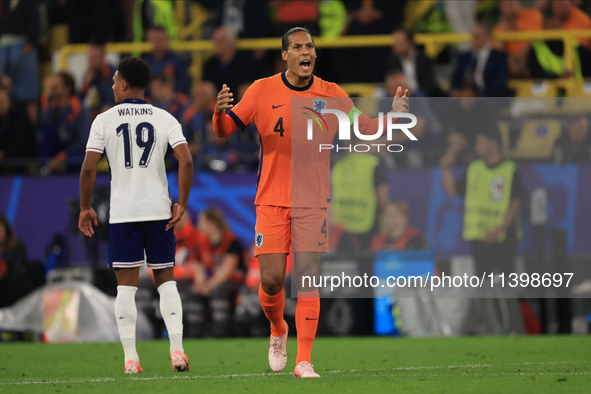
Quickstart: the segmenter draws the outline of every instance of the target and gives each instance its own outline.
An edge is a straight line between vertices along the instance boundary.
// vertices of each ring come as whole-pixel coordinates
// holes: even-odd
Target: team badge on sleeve
[[[261,233],[257,233],[255,241],[257,248],[260,248],[263,244],[263,234]]]

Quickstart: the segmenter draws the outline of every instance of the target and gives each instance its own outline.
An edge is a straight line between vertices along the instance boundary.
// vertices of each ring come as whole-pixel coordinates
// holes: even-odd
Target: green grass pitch
[[[293,379],[292,374],[295,366],[296,338],[288,340],[288,365],[282,374],[271,373],[267,361],[268,339],[185,340],[185,350],[190,358],[191,371],[184,373],[172,373],[168,356],[168,341],[138,342],[138,349],[144,373],[131,376],[123,374],[123,354],[120,344],[83,344],[47,345],[36,343],[0,343],[0,393],[73,393],[77,392],[112,393],[253,393],[284,393],[288,392],[317,393],[331,392],[350,393],[435,393],[439,394],[478,393],[591,393],[591,336],[541,336],[537,337],[475,337],[422,339],[378,337],[346,338],[317,338],[312,355],[316,371],[322,375],[321,379]]]

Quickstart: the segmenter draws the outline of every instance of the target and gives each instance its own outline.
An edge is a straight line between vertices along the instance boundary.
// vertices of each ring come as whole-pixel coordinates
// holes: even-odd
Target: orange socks
[[[312,347],[316,334],[320,309],[319,291],[317,290],[310,292],[298,292],[298,298],[296,308],[296,313],[295,317],[297,333],[297,347],[298,351],[296,361],[296,365],[303,361],[311,362],[311,353]]]
[[[280,336],[284,335],[286,330],[283,317],[285,301],[284,291],[281,291],[273,296],[266,294],[260,285],[258,293],[260,302],[264,312],[271,324],[271,335],[276,336]]]

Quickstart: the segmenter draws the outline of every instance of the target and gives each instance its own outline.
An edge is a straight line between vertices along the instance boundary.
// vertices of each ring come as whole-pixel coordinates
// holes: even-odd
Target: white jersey
[[[183,143],[187,143],[179,123],[171,114],[164,110],[155,107],[142,100],[134,99],[127,99],[120,104],[97,116],[92,125],[86,151],[106,153],[111,173],[110,214],[110,223],[118,223],[163,220],[172,218],[171,202],[165,168],[165,155],[169,145],[173,148]]]

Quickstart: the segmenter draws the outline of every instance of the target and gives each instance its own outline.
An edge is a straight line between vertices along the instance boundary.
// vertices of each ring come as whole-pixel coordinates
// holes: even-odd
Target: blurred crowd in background
[[[391,111],[391,98],[399,86],[411,92],[411,111],[419,120],[413,132],[420,140],[399,155],[382,154],[368,167],[361,166],[370,154],[351,155],[333,163],[333,210],[336,220],[330,223],[331,252],[355,253],[363,251],[428,249],[427,236],[409,224],[411,214],[408,204],[389,195],[386,170],[399,166],[428,167],[470,163],[476,156],[473,148],[479,133],[474,123],[496,124],[500,108],[511,106],[509,79],[546,80],[570,78],[581,82],[591,75],[591,39],[584,38],[571,42],[575,65],[572,69],[565,66],[564,40],[496,41],[491,37],[496,32],[591,29],[591,1],[573,0],[354,1],[342,0],[304,1],[292,0],[250,1],[232,0],[174,1],[165,0],[74,1],[70,0],[0,0],[0,175],[78,173],[91,123],[98,114],[115,105],[111,86],[119,56],[105,52],[105,43],[150,42],[151,52],[119,54],[141,56],[151,68],[153,78],[146,92],[149,103],[167,110],[182,124],[197,171],[255,172],[258,166],[259,140],[255,124],[224,139],[216,137],[211,121],[218,91],[227,83],[237,103],[253,81],[286,70],[279,50],[237,50],[239,39],[281,37],[290,27],[305,26],[317,38],[337,39],[342,36],[392,35],[391,47],[319,48],[315,74],[326,80],[342,84],[363,83],[375,89],[378,111]],[[221,211],[212,209],[185,215],[175,228],[177,248],[175,275],[183,300],[186,336],[249,334],[264,335],[269,326],[258,303],[259,269],[252,245],[244,245],[230,229]],[[508,122],[509,142],[518,148],[529,143],[520,134],[551,138],[549,153],[531,152],[531,146],[525,146],[524,158],[569,163],[591,162],[591,138],[588,111],[569,115],[548,126],[532,120]],[[9,220],[0,215],[0,307],[7,306],[43,282],[56,248],[69,249],[57,237],[52,240],[45,263],[29,261],[24,243],[17,238]],[[185,23],[202,16],[196,39],[211,39],[215,48],[197,63],[195,54],[171,50],[171,43],[180,40],[179,7],[184,7]],[[66,44],[88,44],[82,79],[67,71],[55,72],[58,50]],[[470,33],[470,42],[442,47],[436,56],[428,56],[415,38],[416,33]],[[158,315],[156,291],[148,271],[138,293],[138,306],[149,316],[157,337],[164,326]],[[340,219],[338,200],[345,195],[362,200],[369,209],[358,213],[368,219],[361,230]],[[358,196],[344,180],[367,178],[376,195]],[[495,131],[489,141],[500,161],[507,142]],[[93,267],[100,266],[95,240],[85,241]],[[291,298],[286,297],[286,318],[296,312]],[[96,239],[107,233],[98,227]],[[101,171],[108,172],[108,164],[103,160]],[[362,172],[369,167],[374,174]]]
[[[96,115],[115,104],[111,88],[116,62],[108,59],[104,45],[108,42],[151,42],[152,52],[140,54],[152,69],[152,81],[147,92],[150,103],[172,113],[182,125],[198,170],[229,171],[255,171],[258,164],[258,139],[256,127],[252,126],[225,139],[216,138],[211,122],[216,96],[224,82],[231,88],[237,101],[255,79],[269,76],[285,69],[279,50],[237,50],[237,39],[279,37],[292,26],[305,26],[317,37],[331,38],[383,34],[392,34],[392,47],[319,48],[315,74],[329,81],[340,83],[367,83],[378,87],[376,94],[391,98],[399,85],[408,88],[412,97],[507,97],[512,95],[506,84],[510,78],[551,79],[571,77],[581,81],[590,74],[591,39],[573,40],[576,67],[569,72],[564,64],[565,50],[563,40],[494,42],[492,32],[513,31],[540,31],[546,29],[591,29],[591,2],[579,0],[510,0],[420,1],[288,1],[168,1],[164,0],[78,1],[59,0],[47,1],[2,0],[0,12],[0,174],[76,172],[82,158],[90,124]],[[170,43],[179,39],[178,6],[188,10],[196,4],[204,19],[199,30],[200,39],[213,39],[214,50],[195,73],[193,56],[171,50]],[[474,137],[445,119],[446,108],[429,108],[429,104],[417,99],[412,109],[424,114],[427,145],[440,154],[451,145],[470,145]],[[60,47],[67,44],[89,44],[85,74],[80,84],[69,72],[52,73],[51,60]],[[442,48],[436,57],[429,57],[415,42],[414,33],[447,33],[471,33],[471,42]],[[575,142],[589,142],[588,119],[573,119],[580,126],[582,135]],[[185,18],[196,17],[195,12],[184,12]],[[419,162],[435,164],[437,159]],[[566,143],[574,142],[564,133]]]

